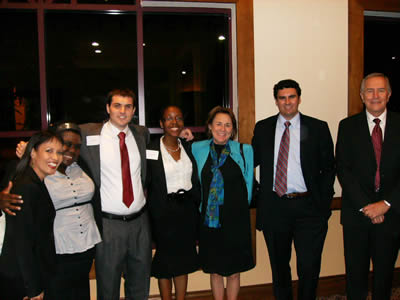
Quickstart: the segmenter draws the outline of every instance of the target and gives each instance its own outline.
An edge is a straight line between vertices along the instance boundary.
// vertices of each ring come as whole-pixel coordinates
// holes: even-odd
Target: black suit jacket
[[[47,190],[43,182],[39,179],[34,171],[29,167],[25,173],[17,178],[13,183],[13,187],[11,193],[22,195],[24,202],[22,206],[22,210],[18,212],[16,216],[6,215],[6,230],[2,252],[0,259],[0,271],[5,277],[22,279],[25,287],[27,296],[31,297],[39,295],[45,288],[47,283],[54,271],[56,253],[55,250],[53,230],[53,224],[55,216],[55,210]]]
[[[330,132],[326,122],[307,116],[300,114],[300,152],[301,166],[307,190],[311,195],[314,204],[317,211],[323,216],[329,217],[331,212],[330,207],[334,192],[333,185],[335,177],[335,169],[333,144]],[[273,222],[277,215],[274,211],[276,207],[273,198],[273,187],[275,134],[277,119],[279,115],[276,115],[257,122],[254,132],[252,143],[254,151],[254,166],[260,166],[260,194],[258,199],[257,216],[257,228],[261,230],[266,229],[267,226]]]
[[[167,188],[164,167],[160,147],[160,139],[156,139],[150,143],[147,148],[150,150],[155,150],[159,152],[158,159],[154,160],[148,159],[147,162],[148,167],[147,178],[148,196],[147,200],[152,220],[162,217],[164,213],[168,211],[167,204],[168,206],[167,195]],[[200,204],[200,193],[199,182],[196,162],[192,154],[191,146],[188,142],[181,140],[182,145],[184,148],[192,163],[193,170],[191,178],[192,182],[191,199],[196,202],[197,206]]]
[[[381,155],[380,176],[381,180],[379,194],[375,193],[375,177],[377,166],[371,137],[368,126],[366,112],[363,112],[340,121],[336,149],[336,153],[338,177],[342,187],[342,201],[341,222],[343,225],[360,226],[372,226],[370,220],[363,215],[359,210],[368,204],[382,200],[388,201],[392,206],[385,215],[384,225],[400,228],[400,123],[400,114],[387,111],[387,116]]]
[[[82,137],[82,144],[80,154],[81,159],[85,162],[89,169],[95,184],[98,191],[100,191],[101,182],[100,177],[100,145],[87,145],[87,137],[90,136],[100,135],[104,123],[89,123],[80,125]],[[145,188],[146,172],[146,146],[149,140],[149,133],[146,127],[130,124],[129,127],[135,139],[139,150],[141,161],[141,177],[143,188]],[[96,222],[101,234],[102,232],[102,221],[100,192],[94,196],[93,202],[94,214]]]

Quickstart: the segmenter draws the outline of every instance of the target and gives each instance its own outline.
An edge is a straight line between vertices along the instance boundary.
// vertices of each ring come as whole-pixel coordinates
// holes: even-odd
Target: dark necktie
[[[122,174],[123,190],[123,203],[129,208],[132,203],[134,199],[132,185],[130,168],[129,157],[126,144],[125,143],[125,136],[126,136],[124,132],[119,132],[118,136],[120,140],[120,145],[121,167]]]
[[[285,121],[285,130],[282,136],[278,155],[276,172],[275,177],[275,190],[278,196],[281,197],[286,194],[287,190],[287,172],[288,160],[290,140],[290,135],[289,126],[291,125],[289,121]]]
[[[380,121],[381,121],[378,117],[373,120],[375,123],[375,125],[373,129],[372,134],[371,136],[374,149],[377,166],[375,178],[375,190],[378,191],[380,187],[380,166],[382,147],[382,131],[380,125]]]

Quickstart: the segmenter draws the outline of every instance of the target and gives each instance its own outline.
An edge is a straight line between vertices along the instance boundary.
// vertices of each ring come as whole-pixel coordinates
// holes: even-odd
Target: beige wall
[[[260,120],[277,112],[272,95],[272,86],[281,79],[291,78],[297,80],[302,88],[302,102],[300,106],[301,112],[327,121],[335,142],[338,122],[347,115],[348,49],[348,0],[254,0],[255,75],[256,115],[256,120]],[[343,247],[339,214],[336,210],[330,219],[328,233],[323,254],[321,276],[344,274]],[[257,231],[257,266],[252,270],[241,275],[242,286],[267,283],[272,281],[266,247],[262,234]],[[197,272],[189,276],[188,291],[209,290],[209,277],[201,272]],[[151,287],[151,295],[159,294],[156,281],[152,278]],[[295,265],[295,260],[292,261],[293,278],[297,280]],[[340,188],[336,182],[335,188],[336,196],[340,196]]]

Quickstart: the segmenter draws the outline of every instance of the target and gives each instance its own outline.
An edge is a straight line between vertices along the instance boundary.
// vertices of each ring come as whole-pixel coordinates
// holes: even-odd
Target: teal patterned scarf
[[[210,146],[210,153],[212,160],[211,172],[213,173],[209,191],[207,207],[204,224],[211,228],[220,228],[221,226],[219,219],[219,206],[224,205],[224,182],[222,174],[219,169],[225,162],[230,153],[230,148],[228,142],[222,150],[219,159],[215,147],[213,140]]]

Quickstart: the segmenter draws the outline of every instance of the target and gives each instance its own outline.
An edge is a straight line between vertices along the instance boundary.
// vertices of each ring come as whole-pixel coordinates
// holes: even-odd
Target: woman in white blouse
[[[187,287],[188,274],[198,270],[198,260],[196,248],[196,233],[198,213],[199,189],[196,164],[190,150],[190,145],[178,138],[184,126],[182,112],[177,106],[169,106],[163,110],[161,117],[160,124],[164,131],[164,135],[150,144],[147,149],[148,176],[148,205],[152,223],[153,239],[155,243],[156,249],[152,265],[152,276],[157,277],[162,300],[172,300],[172,281],[175,287],[175,299],[184,300]]]
[[[56,210],[56,216],[54,222],[54,237],[57,256],[56,275],[50,282],[50,287],[46,299],[69,300],[90,300],[89,274],[94,256],[94,246],[102,240],[95,220],[92,199],[98,193],[94,183],[88,174],[87,168],[79,161],[78,165],[81,142],[81,136],[79,126],[73,123],[62,123],[56,127],[56,131],[62,136],[64,142],[63,153],[63,160],[54,175],[47,176],[44,181]]]

